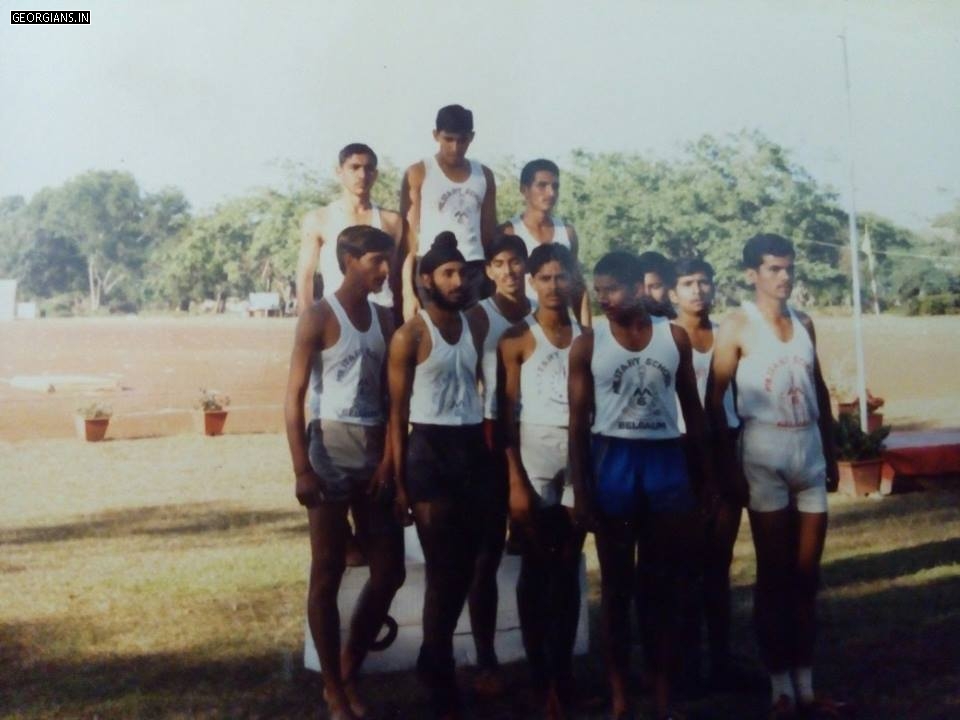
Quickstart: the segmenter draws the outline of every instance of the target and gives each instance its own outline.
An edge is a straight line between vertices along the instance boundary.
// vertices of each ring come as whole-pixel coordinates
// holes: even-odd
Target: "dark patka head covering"
[[[465,262],[464,257],[457,248],[457,239],[452,231],[444,231],[437,235],[429,251],[421,259],[419,273],[424,274],[432,274],[435,269],[446,263],[455,261]]]

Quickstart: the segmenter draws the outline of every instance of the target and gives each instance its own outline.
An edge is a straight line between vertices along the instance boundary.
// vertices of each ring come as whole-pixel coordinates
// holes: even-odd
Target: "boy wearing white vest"
[[[541,244],[557,243],[569,249],[576,263],[578,256],[579,242],[573,226],[552,215],[559,197],[559,167],[548,159],[537,159],[529,162],[521,169],[520,182],[520,191],[524,198],[525,206],[523,211],[502,225],[500,230],[504,233],[518,236],[525,242],[528,256]],[[578,270],[574,277],[574,288],[571,294],[572,302],[582,326],[589,327],[592,319],[588,297]],[[532,278],[528,276],[525,293],[532,304],[537,303],[537,296],[532,283]]]
[[[508,486],[503,437],[497,422],[498,411],[497,394],[498,383],[497,346],[503,333],[529,315],[530,305],[524,293],[524,280],[527,251],[522,241],[513,235],[500,235],[487,247],[486,276],[496,289],[491,296],[483,299],[467,313],[470,322],[476,325],[483,340],[481,368],[484,437],[491,454],[491,472],[488,482],[492,501],[484,507],[489,511],[484,523],[484,530],[468,600],[472,631],[476,645],[478,672],[474,680],[474,689],[479,695],[494,696],[502,693],[503,683],[494,647],[498,600],[497,573],[504,549],[507,515],[507,498]]]
[[[380,291],[387,278],[395,241],[381,230],[366,226],[352,226],[342,231],[337,239],[337,254],[344,279],[339,289],[302,313],[297,325],[285,403],[286,430],[296,479],[296,497],[308,510],[312,557],[308,601],[309,625],[323,671],[324,693],[332,719],[355,720],[366,713],[354,687],[359,666],[381,628],[394,595],[404,581],[403,536],[392,507],[392,459],[385,442],[385,360],[393,325],[389,311],[369,300],[369,294]],[[369,559],[370,577],[355,607],[347,642],[341,650],[337,595],[344,568],[348,535],[347,510],[351,508]],[[307,387],[313,388],[308,425],[304,410]]]
[[[410,166],[405,172],[401,187],[400,210],[408,225],[406,246],[410,252],[404,257],[402,273],[404,321],[413,318],[426,301],[418,282],[417,263],[435,237],[444,232],[452,232],[466,261],[467,302],[470,306],[484,296],[485,278],[484,270],[485,250],[493,239],[496,228],[496,188],[493,173],[478,161],[466,158],[466,153],[474,137],[473,115],[471,111],[459,105],[448,105],[438,111],[433,136],[439,146],[435,154]]]
[[[336,175],[341,187],[340,197],[324,207],[312,209],[304,215],[301,224],[301,243],[296,273],[297,301],[298,313],[302,313],[317,300],[338,290],[343,280],[343,274],[339,266],[336,243],[338,235],[344,228],[357,225],[366,225],[384,230],[393,240],[398,249],[402,240],[403,222],[399,213],[378,207],[372,202],[370,194],[378,176],[376,155],[370,147],[361,143],[350,143],[339,152]],[[394,295],[399,296],[399,260],[396,253],[390,258],[390,274],[382,289],[371,295],[371,300],[386,307],[394,307]]]
[[[644,267],[644,287],[646,308],[651,315],[671,319],[676,318],[676,312],[670,300],[669,291],[674,282],[673,265],[671,261],[661,253],[656,251],[647,251],[639,255],[640,264]]]
[[[757,559],[754,618],[762,658],[770,674],[773,706],[770,717],[793,718],[799,711],[809,717],[839,717],[839,704],[815,699],[812,684],[812,661],[816,628],[815,603],[821,558],[827,526],[826,479],[837,479],[829,396],[820,371],[812,320],[787,305],[793,287],[795,252],[791,241],[778,235],[760,234],[748,239],[742,254],[748,282],[754,286],[754,300],[726,317],[716,336],[708,405],[715,428],[726,427],[725,393],[730,383],[736,381],[738,414],[744,423],[739,445],[743,479],[734,488],[748,508]],[[741,478],[726,445],[720,445],[726,480]]]
[[[693,681],[699,682],[700,666],[701,614],[706,625],[710,664],[709,685],[716,690],[748,689],[754,682],[735,667],[731,661],[730,640],[731,606],[729,572],[743,507],[738,497],[729,490],[732,483],[718,482],[716,487],[711,489],[710,500],[703,508],[703,522],[699,542],[701,589],[700,597],[689,620],[688,655],[685,663]],[[676,324],[685,329],[691,341],[693,362],[701,404],[705,406],[710,366],[714,348],[717,325],[710,317],[715,291],[713,266],[698,257],[677,260],[671,274],[675,280],[668,296],[677,310]],[[736,444],[740,423],[735,409],[734,388],[732,382],[723,396],[727,431],[716,434],[710,439],[712,443],[725,442],[731,454]]]
[[[484,529],[485,505],[491,502],[489,452],[484,444],[482,404],[477,384],[483,339],[463,311],[468,295],[465,280],[465,262],[452,232],[442,232],[420,262],[421,279],[428,299],[427,307],[397,330],[389,350],[390,438],[397,484],[396,511],[409,524],[411,512],[424,553],[426,576],[423,618],[423,640],[417,664],[419,675],[429,688],[437,718],[460,718],[460,703],[453,652],[453,634],[469,590]]]
[[[522,565],[517,587],[517,600],[524,645],[535,688],[544,695],[545,718],[563,718],[573,690],[572,657],[580,606],[579,564],[585,533],[572,522],[573,490],[567,474],[569,409],[567,387],[570,347],[581,332],[569,306],[576,268],[572,253],[558,242],[536,246],[527,262],[539,305],[533,315],[504,333],[499,346],[503,375],[501,423],[505,437],[510,484],[510,513],[522,541]]]
[[[697,392],[688,334],[664,318],[651,317],[644,306],[643,268],[635,254],[614,251],[600,259],[593,272],[597,300],[608,321],[575,339],[571,352],[568,390],[570,403],[570,468],[577,520],[595,531],[601,574],[601,626],[611,692],[613,717],[626,717],[630,711],[627,684],[630,646],[629,613],[638,567],[645,564],[641,619],[645,640],[644,648],[652,676],[657,720],[670,718],[670,676],[678,666],[682,615],[680,607],[693,567],[691,529],[699,485],[710,487],[710,467],[704,460],[705,418]],[[687,432],[684,442],[678,427],[678,397]],[[635,559],[637,547],[653,555]]]

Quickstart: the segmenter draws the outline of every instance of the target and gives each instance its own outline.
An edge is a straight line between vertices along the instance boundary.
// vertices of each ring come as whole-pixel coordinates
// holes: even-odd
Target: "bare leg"
[[[358,536],[366,538],[366,549],[369,561],[370,576],[357,600],[351,621],[349,637],[342,653],[342,675],[346,693],[350,701],[353,712],[359,716],[365,715],[365,709],[356,691],[355,683],[358,670],[370,647],[381,629],[394,596],[405,580],[405,571],[402,530],[393,518],[389,505],[367,501],[362,501],[353,507],[355,521],[358,526]]]
[[[790,627],[793,603],[792,598],[794,569],[796,560],[794,520],[794,512],[788,508],[770,512],[749,511],[749,515],[757,559],[757,578],[754,596],[754,619],[761,656],[769,672],[774,673],[786,672],[791,667],[794,654],[793,643],[788,639],[794,637]]]
[[[793,667],[810,667],[812,663],[816,632],[815,600],[819,584],[819,569],[827,528],[827,513],[797,512],[797,541],[793,596],[794,600],[794,613],[791,619],[794,630],[794,650]]]
[[[570,511],[562,506],[555,509],[559,516],[561,523],[557,530],[557,546],[550,559],[547,605],[548,613],[548,628],[547,632],[551,682],[561,707],[568,706],[573,694],[572,658],[580,612],[580,561],[585,534],[582,530],[575,528]]]
[[[413,508],[419,538],[424,551],[426,570],[426,587],[424,596],[423,629],[423,643],[418,661],[418,671],[432,692],[434,708],[438,716],[458,717],[460,701],[456,683],[453,653],[453,633],[465,602],[472,578],[476,556],[478,537],[469,517],[469,508],[460,507],[465,503],[448,497],[427,502],[416,503]]]
[[[326,503],[308,510],[312,559],[307,607],[309,624],[322,669],[324,696],[328,704],[330,716],[333,720],[355,720],[356,716],[351,710],[343,688],[340,660],[340,621],[337,603],[337,596],[345,565],[344,558],[346,538],[348,532],[346,503]]]
[[[517,584],[517,602],[522,638],[534,687],[539,691],[545,690],[548,682],[546,652],[546,614],[545,610],[547,581],[547,560],[535,527],[531,524],[527,526],[515,526],[514,533],[522,533],[524,538],[520,572]]]
[[[654,686],[654,700],[657,717],[667,716],[671,699],[671,676],[676,674],[681,664],[685,617],[690,617],[693,600],[694,579],[699,561],[696,555],[701,528],[692,512],[655,512],[650,514],[642,532],[641,551],[648,554],[646,561],[638,564],[649,572],[644,581],[646,616],[640,620],[647,625],[651,644],[645,648]]]
[[[498,663],[494,645],[497,615],[498,599],[497,573],[504,549],[506,529],[506,504],[498,499],[494,506],[487,510],[480,549],[477,555],[468,599],[471,627],[477,654],[477,665],[480,670],[489,673],[497,673]]]
[[[710,669],[713,676],[721,676],[730,668],[730,626],[731,622],[730,569],[735,541],[738,534],[742,510],[738,505],[722,500],[709,523],[705,550],[702,600],[710,655]]]
[[[634,522],[612,518],[603,518],[595,537],[601,573],[601,623],[603,648],[611,691],[611,708],[613,718],[626,717],[629,706],[626,686],[629,667],[630,639],[630,602],[633,594],[635,533]]]

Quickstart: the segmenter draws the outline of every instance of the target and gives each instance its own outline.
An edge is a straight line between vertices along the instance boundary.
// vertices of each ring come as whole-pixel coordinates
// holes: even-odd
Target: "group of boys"
[[[809,318],[788,308],[795,252],[784,237],[760,234],[746,243],[743,260],[757,296],[716,330],[710,319],[713,273],[706,262],[609,253],[593,269],[595,299],[604,317],[592,331],[590,305],[578,270],[576,231],[553,216],[560,171],[550,160],[532,160],[520,174],[525,211],[497,227],[493,175],[465,154],[473,137],[472,114],[461,106],[446,106],[436,116],[437,153],[410,167],[403,177],[399,214],[378,208],[369,199],[376,176],[376,155],[364,144],[347,145],[338,158],[342,197],[304,217],[298,277],[298,320],[286,400],[286,424],[299,502],[308,508],[312,557],[307,617],[323,670],[324,694],[332,719],[355,720],[368,712],[355,689],[358,669],[386,619],[392,598],[405,579],[402,526],[415,523],[425,560],[423,641],[416,665],[437,717],[458,718],[462,709],[454,668],[453,632],[467,603],[477,655],[476,691],[493,695],[503,690],[494,644],[498,591],[496,579],[509,520],[522,560],[516,595],[527,662],[546,718],[567,717],[572,706],[572,657],[580,606],[579,565],[585,534],[594,531],[600,564],[602,639],[615,718],[627,717],[631,602],[636,603],[657,718],[674,717],[670,681],[700,641],[694,587],[702,587],[713,677],[721,686],[733,676],[729,645],[729,569],[742,507],[748,506],[758,559],[755,613],[761,652],[771,674],[774,717],[820,716],[837,708],[814,699],[810,672],[817,570],[826,528],[825,476],[832,471],[829,412]],[[341,648],[337,593],[352,539],[348,511],[371,575],[356,603],[346,641]]]

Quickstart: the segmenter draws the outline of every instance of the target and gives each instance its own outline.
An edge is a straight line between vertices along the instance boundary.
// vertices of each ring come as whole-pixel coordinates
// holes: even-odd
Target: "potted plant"
[[[855,413],[859,414],[859,397],[849,376],[842,368],[836,368],[830,373],[829,386],[829,392],[836,402],[837,406],[837,416],[851,415]],[[867,428],[869,432],[879,429],[883,423],[883,413],[876,412],[884,405],[884,398],[873,395],[867,388]]]
[[[75,419],[75,428],[78,438],[90,442],[98,442],[103,440],[112,414],[112,409],[108,406],[97,401],[95,401],[87,405],[76,409]]]
[[[841,413],[836,420],[834,436],[837,455],[839,480],[837,489],[846,495],[857,496],[878,492],[880,488],[883,450],[885,438],[889,435],[890,426],[882,426],[867,432],[861,430],[859,413]]]
[[[200,397],[196,406],[202,413],[204,434],[208,436],[222,435],[227,416],[226,408],[230,402],[230,397],[218,391],[200,388]]]
[[[882,427],[883,421],[883,414],[876,411],[884,405],[884,399],[873,395],[868,388],[867,393],[867,426],[868,432],[872,432]],[[838,399],[838,415],[851,415],[855,414],[859,417],[859,397],[855,395],[847,402],[840,402]]]

